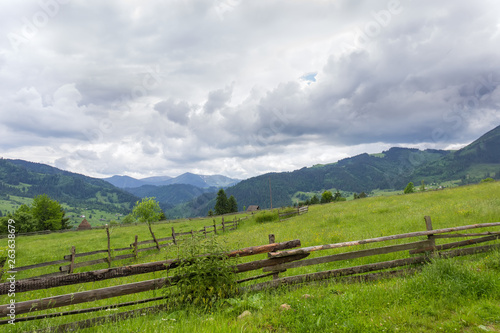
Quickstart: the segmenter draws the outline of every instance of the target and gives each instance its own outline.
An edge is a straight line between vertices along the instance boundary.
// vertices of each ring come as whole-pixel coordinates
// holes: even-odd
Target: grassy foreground
[[[158,314],[146,315],[116,323],[95,327],[84,331],[93,332],[119,331],[124,332],[353,332],[470,332],[500,331],[500,251],[446,260],[438,260],[415,275],[367,283],[346,284],[339,281],[244,295],[224,301],[217,309],[207,313],[195,308],[187,307]],[[463,225],[500,221],[500,182],[437,191],[387,197],[377,197],[310,207],[309,213],[283,222],[257,223],[252,219],[244,222],[240,228],[219,237],[232,249],[267,243],[267,234],[274,233],[277,241],[300,239],[303,247],[425,230],[423,215],[431,215],[434,229]],[[66,254],[72,244],[81,252],[105,248],[106,238],[103,229],[88,232],[19,237],[16,244],[18,266],[44,261],[60,259],[62,253]],[[20,301],[160,277],[159,273],[93,283],[18,294],[16,301]],[[390,254],[288,270],[285,275],[294,275],[379,261],[400,258],[402,254]],[[114,311],[104,311],[94,314],[16,324],[12,331],[22,331],[57,325],[135,308],[129,307]],[[149,238],[146,226],[115,228],[112,233],[112,247],[128,246],[136,233],[140,239]],[[157,296],[162,293],[157,291],[98,301],[91,304],[74,305],[71,310]],[[211,220],[199,221],[186,221],[175,225],[176,230],[193,229],[210,224]],[[160,260],[173,255],[172,248],[159,254],[153,253],[142,261]],[[158,237],[165,237],[171,225],[157,225],[154,230]],[[320,256],[342,252],[330,249],[313,255]],[[371,244],[353,249],[358,250],[382,245]],[[238,318],[245,310],[252,312],[248,317]],[[9,299],[2,295],[0,303],[5,304]],[[289,309],[282,308],[281,304],[289,304]],[[91,269],[108,267],[104,264]]]

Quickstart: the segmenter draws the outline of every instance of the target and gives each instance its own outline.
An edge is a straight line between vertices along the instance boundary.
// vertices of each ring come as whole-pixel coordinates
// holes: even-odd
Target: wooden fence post
[[[214,234],[216,235],[217,234],[216,223],[215,219],[213,219],[214,225],[213,223],[214,229]]]
[[[206,226],[204,226],[204,235],[206,239],[207,237]]]
[[[273,234],[269,234],[269,244],[271,244],[275,243],[275,235]],[[279,273],[277,272],[272,275],[273,280],[275,280],[279,278]],[[268,258],[272,257],[271,256],[269,252],[268,254]]]
[[[194,237],[194,232],[192,228],[191,230],[191,235],[193,239]]]
[[[172,229],[172,237],[174,245],[177,245],[177,240],[176,242],[174,227],[170,228]]]
[[[156,248],[157,246],[158,251],[160,251],[160,248],[159,243],[156,238],[154,232],[153,232],[151,227],[151,223],[148,223],[149,230],[152,236],[153,240],[156,244]]]
[[[110,240],[110,236],[109,227],[107,223],[106,225],[107,238],[108,252],[108,267],[111,267],[111,253]]]
[[[75,246],[72,246],[70,256],[70,265],[69,269],[68,274],[72,274],[73,273],[75,257],[76,251]]]
[[[135,242],[133,243],[134,249],[134,251],[133,249],[135,259],[137,259],[138,253],[138,235],[135,235]]]
[[[224,217],[222,217],[222,224],[223,234],[225,232],[225,228]]]
[[[425,224],[426,222],[426,227],[427,231],[433,230],[432,225],[431,217],[429,216],[424,216]],[[429,245],[430,246],[434,248],[435,246],[435,236],[433,235],[428,235]]]

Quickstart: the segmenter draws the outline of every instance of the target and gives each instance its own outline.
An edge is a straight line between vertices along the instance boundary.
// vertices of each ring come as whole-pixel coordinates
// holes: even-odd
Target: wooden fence
[[[84,232],[90,230],[101,229],[105,229],[107,225],[98,225],[100,226],[95,226],[90,229],[85,229],[79,230],[75,227],[69,229],[57,230],[45,230],[29,232],[21,233],[16,233],[16,236],[32,236],[48,234],[55,233],[78,232]],[[206,219],[206,217],[193,217],[189,218],[185,218],[173,220],[163,220],[150,223],[153,225],[172,223],[179,223],[187,221],[193,221]],[[140,222],[134,222],[128,224],[118,223],[111,226],[113,227],[129,227],[143,224]],[[242,212],[237,212],[235,213],[231,213],[220,215],[222,218],[233,215],[239,214]],[[9,234],[5,233],[6,234],[0,234],[0,239],[7,238]]]
[[[109,227],[105,229],[107,234],[108,245],[107,249],[104,249],[81,253],[77,253],[75,245],[71,247],[69,254],[64,256],[63,259],[24,266],[15,268],[17,272],[35,269],[48,266],[63,265],[58,267],[56,272],[51,273],[38,276],[39,277],[45,277],[56,276],[75,273],[75,269],[85,267],[91,266],[103,263],[108,263],[108,267],[112,267],[110,262],[133,258],[138,258],[140,252],[155,250],[172,245],[187,238],[185,236],[193,237],[197,234],[204,234],[205,238],[210,233],[219,233],[237,229],[239,223],[246,218],[225,222],[223,217],[221,224],[216,224],[215,219],[213,225],[205,226],[200,230],[192,230],[185,232],[175,232],[174,226],[171,228],[172,232],[169,237],[151,239],[142,241],[138,241],[138,236],[136,235],[134,241],[127,247],[111,249],[110,244],[110,238]],[[75,262],[80,258],[101,254],[106,254],[107,257],[79,262]],[[132,252],[119,255],[114,254],[118,252],[128,252]],[[154,246],[140,247],[151,244],[157,244]]]
[[[236,256],[243,257],[268,252],[268,258],[240,264],[233,267],[236,273],[254,271],[262,269],[262,273],[239,280],[240,283],[271,277],[270,281],[247,285],[240,289],[254,291],[278,286],[345,277],[357,280],[369,280],[388,275],[392,276],[408,272],[407,268],[413,265],[427,263],[435,256],[447,258],[487,251],[500,247],[498,243],[483,246],[463,247],[488,242],[494,242],[500,238],[500,231],[486,231],[474,233],[455,233],[461,231],[479,228],[490,228],[500,226],[500,222],[486,223],[433,230],[430,217],[425,216],[426,230],[354,241],[297,248],[301,245],[299,239],[275,244],[274,235],[269,235],[269,244],[236,250],[226,254],[230,257]],[[174,276],[55,296],[16,303],[16,316],[25,313],[39,311],[152,290],[174,284],[178,277]],[[15,289],[17,293],[109,279],[176,268],[179,263],[178,258],[164,261],[104,269],[96,271],[68,274],[61,276],[20,280],[15,282]],[[401,258],[388,261],[382,261],[359,266],[339,268],[307,274],[279,277],[279,275],[294,268],[386,254],[401,252]],[[161,311],[162,305],[119,313],[112,316],[94,318],[61,326],[57,329],[62,330],[87,327],[103,321],[121,320],[145,311]],[[158,297],[150,299],[70,311],[26,317],[17,317],[15,321],[25,321],[97,311],[105,309],[155,301],[163,298]],[[347,248],[368,244],[421,237],[426,238],[406,243],[333,254],[312,258],[308,258],[312,252],[334,249]],[[11,283],[2,283],[0,287],[0,295],[5,295],[11,287]],[[9,304],[0,305],[0,317],[8,316]],[[458,238],[466,239],[449,243],[436,244],[436,240]],[[5,324],[9,320],[3,320],[0,324]]]
[[[285,211],[284,213],[279,213],[278,211],[279,219],[280,221],[284,221],[296,215],[300,215],[308,212],[308,206],[301,206],[303,207],[298,207],[292,210]]]

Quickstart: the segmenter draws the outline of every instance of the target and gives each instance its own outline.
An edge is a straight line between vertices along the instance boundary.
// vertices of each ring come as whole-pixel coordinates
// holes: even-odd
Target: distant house
[[[247,209],[246,211],[249,212],[254,212],[260,210],[260,206],[256,205],[250,205]]]
[[[89,222],[85,219],[84,219],[77,228],[77,230],[88,230],[92,229],[92,228]]]

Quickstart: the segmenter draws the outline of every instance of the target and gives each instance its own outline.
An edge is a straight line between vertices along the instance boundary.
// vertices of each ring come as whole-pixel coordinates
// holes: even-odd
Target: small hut
[[[88,230],[92,229],[92,228],[89,222],[85,219],[84,219],[77,228],[77,230]]]
[[[260,210],[260,206],[256,205],[251,205],[247,208],[247,212],[253,212],[258,211]]]

